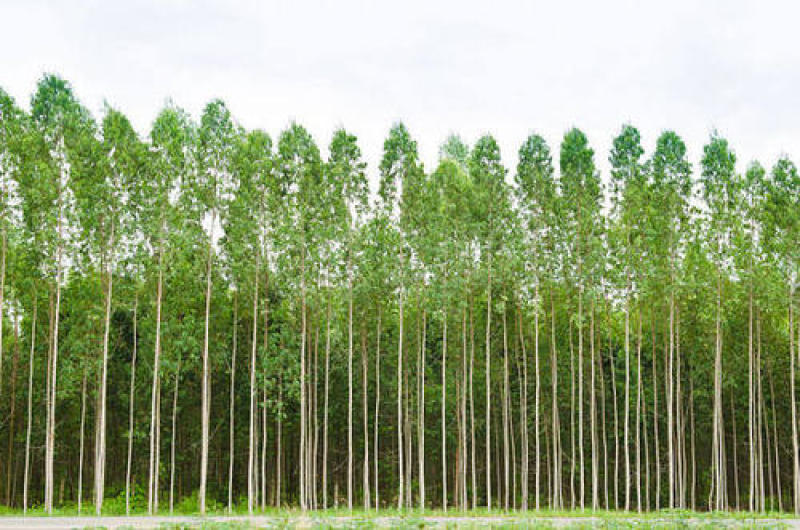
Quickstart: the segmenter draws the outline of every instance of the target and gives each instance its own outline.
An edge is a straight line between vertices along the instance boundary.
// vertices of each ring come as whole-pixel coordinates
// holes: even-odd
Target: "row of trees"
[[[7,443],[0,459],[0,500],[17,508],[91,503],[95,509],[164,511],[196,506],[200,510],[292,504],[306,509],[345,506],[658,509],[668,507],[800,510],[800,459],[796,402],[796,362],[800,357],[800,325],[795,318],[800,250],[800,178],[792,162],[783,157],[769,170],[754,162],[739,174],[734,152],[723,137],[712,133],[698,169],[689,164],[686,145],[674,131],[663,132],[648,155],[634,126],[623,125],[608,157],[612,174],[602,179],[586,136],[576,128],[565,133],[556,160],[543,137],[533,134],[522,143],[515,172],[504,168],[496,141],[488,134],[469,147],[456,135],[446,139],[434,170],[426,173],[406,126],[393,125],[385,142],[377,192],[372,193],[356,137],[342,128],[334,133],[325,159],[308,131],[293,122],[274,142],[266,132],[242,130],[221,100],[208,103],[198,123],[171,103],[159,113],[147,138],[140,138],[122,113],[109,107],[97,123],[64,80],[48,74],[40,80],[27,112],[0,91],[0,429]]]

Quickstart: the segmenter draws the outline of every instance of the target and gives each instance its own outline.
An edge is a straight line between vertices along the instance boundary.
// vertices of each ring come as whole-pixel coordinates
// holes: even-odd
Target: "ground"
[[[535,528],[639,528],[800,528],[800,519],[790,519],[778,514],[758,515],[735,513],[662,512],[645,514],[609,512],[548,513],[542,512],[513,513],[491,512],[442,513],[438,512],[348,512],[337,510],[322,512],[281,511],[263,515],[212,515],[204,517],[193,515],[155,516],[138,515],[132,516],[88,516],[66,515],[54,516],[32,515],[25,517],[16,514],[0,516],[0,529],[45,530],[72,528],[141,529],[163,529],[196,528],[220,530],[227,529],[272,528]]]

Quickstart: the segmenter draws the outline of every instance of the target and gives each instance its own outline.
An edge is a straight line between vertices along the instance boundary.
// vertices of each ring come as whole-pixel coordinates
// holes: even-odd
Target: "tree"
[[[71,176],[70,164],[81,142],[92,136],[94,125],[90,115],[78,102],[69,83],[53,75],[45,75],[39,82],[31,103],[32,117],[40,135],[44,137],[48,169],[37,182],[29,181],[31,185],[26,195],[30,217],[37,217],[38,224],[34,224],[43,234],[43,243],[53,264],[49,274],[53,286],[55,303],[52,310],[52,339],[48,362],[47,412],[45,444],[45,510],[52,514],[53,506],[56,412],[59,341],[59,320],[61,308],[62,281],[64,274],[64,256],[67,244],[67,226],[70,221],[72,209]]]
[[[485,355],[486,405],[485,413],[486,453],[486,498],[487,508],[491,508],[492,503],[491,488],[491,447],[490,438],[491,396],[490,373],[491,346],[490,342],[492,303],[492,259],[501,242],[500,234],[505,213],[508,206],[507,187],[505,181],[506,170],[501,163],[499,147],[492,136],[487,135],[480,138],[473,148],[469,162],[469,170],[476,191],[473,215],[477,220],[477,230],[482,259],[487,271],[487,295]]]
[[[565,133],[560,152],[560,188],[566,214],[567,238],[571,243],[566,246],[570,256],[569,274],[574,276],[578,289],[577,316],[578,340],[578,387],[579,393],[578,404],[579,418],[578,422],[579,470],[580,476],[579,499],[580,507],[584,508],[584,496],[583,417],[583,307],[584,293],[594,265],[599,236],[597,226],[597,220],[602,192],[601,182],[594,165],[594,151],[590,148],[585,134],[575,128]]]
[[[730,245],[738,201],[737,196],[740,184],[735,171],[736,158],[727,141],[714,132],[709,142],[704,148],[704,155],[702,159],[702,170],[700,182],[708,216],[710,246],[709,250],[716,272],[716,296],[715,341],[712,443],[711,486],[709,497],[709,508],[724,510],[728,505],[725,441],[722,408],[722,390],[723,316],[722,312],[723,296],[723,274],[730,265]]]

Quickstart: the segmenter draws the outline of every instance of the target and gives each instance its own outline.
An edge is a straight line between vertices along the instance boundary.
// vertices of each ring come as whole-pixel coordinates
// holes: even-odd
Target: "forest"
[[[673,130],[645,140],[633,125],[622,125],[607,156],[610,172],[602,176],[585,133],[572,127],[555,147],[533,133],[519,146],[516,168],[505,167],[496,139],[485,134],[470,146],[455,133],[442,143],[436,167],[423,167],[413,136],[402,122],[390,126],[378,168],[367,168],[355,135],[340,127],[324,151],[302,125],[292,122],[274,138],[262,130],[244,130],[220,99],[207,104],[198,120],[168,101],[143,138],[120,110],[107,106],[97,120],[65,79],[48,73],[40,78],[26,109],[0,88],[0,502],[7,510],[54,512],[69,508],[85,513],[259,512],[273,507],[374,509],[501,510],[694,510],[800,511],[800,448],[796,374],[800,353],[800,174],[785,155],[770,166],[739,161],[729,140],[713,131],[694,165],[682,138]]]

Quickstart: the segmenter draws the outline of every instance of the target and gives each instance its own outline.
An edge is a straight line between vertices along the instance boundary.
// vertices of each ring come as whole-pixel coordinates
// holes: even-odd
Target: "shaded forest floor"
[[[220,530],[227,529],[282,528],[532,528],[605,528],[613,529],[636,528],[640,529],[659,528],[800,528],[800,520],[781,513],[757,514],[742,512],[715,512],[665,511],[645,513],[602,511],[550,511],[510,512],[479,510],[464,512],[454,511],[444,512],[432,510],[400,512],[396,510],[366,511],[351,511],[339,509],[304,513],[298,510],[279,510],[251,516],[245,514],[200,516],[196,515],[151,516],[143,515],[123,516],[59,515],[47,516],[35,511],[24,517],[18,513],[6,511],[0,517],[0,529],[18,530],[78,528],[137,529],[176,529],[191,528]]]

